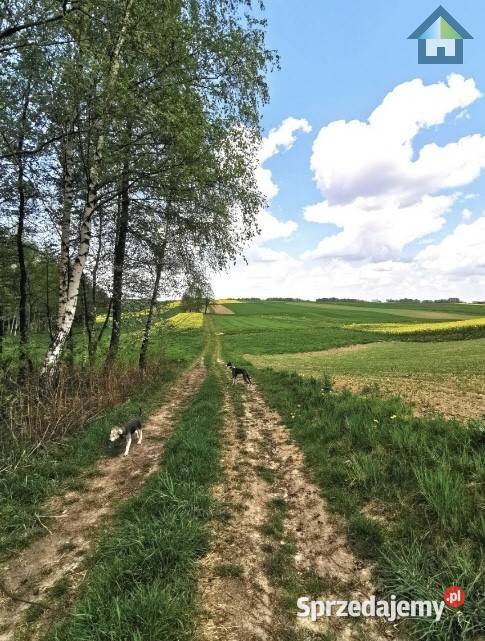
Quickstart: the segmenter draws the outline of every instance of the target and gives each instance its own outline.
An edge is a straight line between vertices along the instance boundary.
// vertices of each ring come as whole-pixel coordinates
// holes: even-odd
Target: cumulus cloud
[[[271,170],[263,166],[265,162],[280,152],[290,150],[295,143],[298,132],[309,133],[312,128],[305,119],[299,119],[292,117],[288,117],[276,128],[271,129],[268,134],[262,140],[258,158],[259,163],[256,175],[259,187],[266,197],[268,204],[279,192],[278,186],[274,183]],[[252,247],[259,246],[272,240],[290,237],[298,228],[298,224],[294,220],[281,221],[267,209],[263,209],[258,214],[258,222],[261,233],[253,242],[252,246],[246,251],[251,252]]]
[[[261,235],[246,252],[248,264],[239,263],[229,276],[218,276],[214,285],[217,296],[298,297],[312,299],[322,296],[351,297],[378,299],[409,297],[440,298],[455,296],[467,300],[482,298],[485,290],[485,212],[478,218],[467,208],[480,194],[463,192],[485,169],[485,136],[471,135],[441,146],[433,142],[416,149],[416,136],[423,130],[442,125],[449,117],[469,119],[468,107],[481,97],[474,81],[453,73],[445,82],[425,85],[421,79],[403,83],[389,93],[366,121],[332,122],[320,130],[313,145],[311,167],[316,184],[325,199],[304,209],[306,221],[332,226],[314,247],[310,246],[300,259],[266,246],[274,239],[291,239],[299,227],[294,220],[280,220],[268,210],[259,212]],[[311,126],[304,120],[289,118],[265,137],[260,150],[258,180],[269,201],[279,192],[271,173],[264,163],[276,154],[291,148],[299,133],[308,133]],[[450,211],[462,202],[461,221],[451,233],[437,241],[433,234],[444,230]],[[412,242],[416,248],[403,259],[403,252]]]
[[[450,113],[464,109],[481,97],[474,81],[452,73],[445,82],[426,85],[419,79],[401,84],[389,93],[366,121],[334,121],[320,130],[313,146],[311,165],[316,183],[326,200],[303,210],[305,219],[312,222],[333,223],[340,229],[335,235],[322,240],[316,249],[307,253],[307,257],[315,258],[339,256],[377,260],[397,256],[407,244],[439,230],[445,223],[444,215],[448,213],[456,197],[439,195],[444,190],[457,189],[474,181],[485,167],[485,136],[471,135],[443,146],[434,143],[426,145],[416,154],[412,143],[420,130],[442,124]]]
[[[431,245],[419,252],[415,259],[417,269],[431,270],[445,274],[485,275],[485,214],[470,224],[459,224],[454,231],[437,244]]]
[[[440,230],[445,223],[444,214],[450,210],[455,200],[456,196],[443,196],[435,197],[425,196],[417,203],[402,207],[396,202],[390,202],[383,208],[369,208],[366,199],[357,199],[354,204],[330,206],[325,202],[307,209],[305,216],[307,220],[322,223],[332,223],[343,228],[339,233],[328,236],[321,240],[315,249],[304,253],[304,258],[341,257],[364,260],[370,257],[377,261],[399,258],[404,247],[415,240]]]
[[[296,140],[296,134],[299,132],[307,133],[311,132],[311,125],[304,119],[299,119],[292,117],[288,117],[281,123],[279,127],[271,129],[267,136],[263,138],[258,158],[259,164],[257,171],[257,178],[259,186],[261,190],[269,201],[273,199],[278,193],[279,189],[272,179],[272,173],[270,169],[263,167],[264,162],[281,152],[291,149]]]

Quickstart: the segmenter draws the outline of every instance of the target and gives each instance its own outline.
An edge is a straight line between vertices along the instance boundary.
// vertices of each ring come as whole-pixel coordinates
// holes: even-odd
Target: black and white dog
[[[246,384],[251,385],[252,381],[246,369],[241,368],[234,365],[229,361],[226,366],[231,369],[232,377],[232,384],[236,384],[237,378],[240,374]]]
[[[138,440],[137,443],[141,445],[142,439],[142,425],[140,416],[130,418],[123,427],[112,427],[110,434],[110,442],[116,442],[123,438],[126,438],[126,444],[124,456],[128,455],[131,445],[132,439],[132,435],[135,434]]]

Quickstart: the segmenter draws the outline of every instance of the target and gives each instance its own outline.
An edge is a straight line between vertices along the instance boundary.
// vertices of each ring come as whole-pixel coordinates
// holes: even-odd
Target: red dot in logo
[[[451,586],[445,589],[443,599],[446,604],[447,605],[452,608],[456,608],[460,607],[464,604],[465,600],[465,592],[461,587],[457,586]]]

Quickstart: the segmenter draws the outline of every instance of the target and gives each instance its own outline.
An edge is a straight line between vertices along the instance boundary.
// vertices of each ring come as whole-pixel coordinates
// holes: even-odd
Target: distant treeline
[[[268,298],[252,297],[250,298],[235,298],[233,299],[242,302],[305,302],[328,303],[391,303],[424,304],[460,304],[466,302],[456,297],[451,297],[444,299],[424,299],[424,300],[412,298],[388,299],[384,301],[377,299],[370,300],[368,299],[331,297],[319,298],[314,300],[291,297],[272,297]],[[485,304],[485,301],[476,300],[472,304]]]
[[[388,302],[386,303],[429,304],[450,304],[465,303],[460,298],[454,297],[439,299],[424,299],[424,300],[413,298],[387,299],[384,301],[378,299],[368,300],[369,299],[329,297],[315,299],[315,301],[307,299],[288,297],[273,297],[264,299],[253,297],[251,298],[240,298],[235,300],[250,302],[266,301],[269,302],[305,302],[328,303],[381,303]],[[485,301],[473,301],[473,304],[485,304]]]

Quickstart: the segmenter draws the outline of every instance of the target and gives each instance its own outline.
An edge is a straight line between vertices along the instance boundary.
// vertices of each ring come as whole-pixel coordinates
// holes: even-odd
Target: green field
[[[391,341],[370,343],[357,349],[314,352],[291,354],[266,355],[262,356],[249,354],[245,357],[255,366],[296,372],[317,377],[325,373],[333,375],[376,376],[410,376],[414,374],[434,376],[439,375],[460,377],[464,380],[479,377],[485,377],[485,338],[464,341],[434,342],[423,343]]]
[[[480,305],[450,304],[407,305],[400,307],[395,303],[335,304],[268,302],[227,304],[235,314],[231,316],[213,316],[217,331],[223,334],[224,352],[234,360],[247,360],[245,355],[250,354],[252,358],[265,354],[282,354],[318,351],[358,344],[392,341],[392,345],[385,353],[385,359],[397,349],[397,359],[414,360],[414,351],[420,351],[423,346],[414,346],[396,342],[396,335],[387,336],[349,326],[353,324],[393,323],[400,324],[415,321],[418,325],[425,318],[427,323],[453,319],[477,318],[485,316],[485,308]],[[437,351],[425,346],[429,355],[428,361],[435,359],[437,368],[453,369],[457,342],[447,344],[443,340],[443,346],[437,347]],[[479,360],[484,353],[484,342],[476,342],[473,347],[460,347],[465,351],[462,357],[457,352],[457,366],[460,370],[464,367],[458,361],[463,361],[477,351],[472,367],[476,366],[475,360]],[[346,358],[352,362],[357,353]],[[413,334],[413,340],[419,340],[419,334]],[[362,364],[367,358],[362,354]],[[474,334],[470,333],[466,337],[472,338]]]

